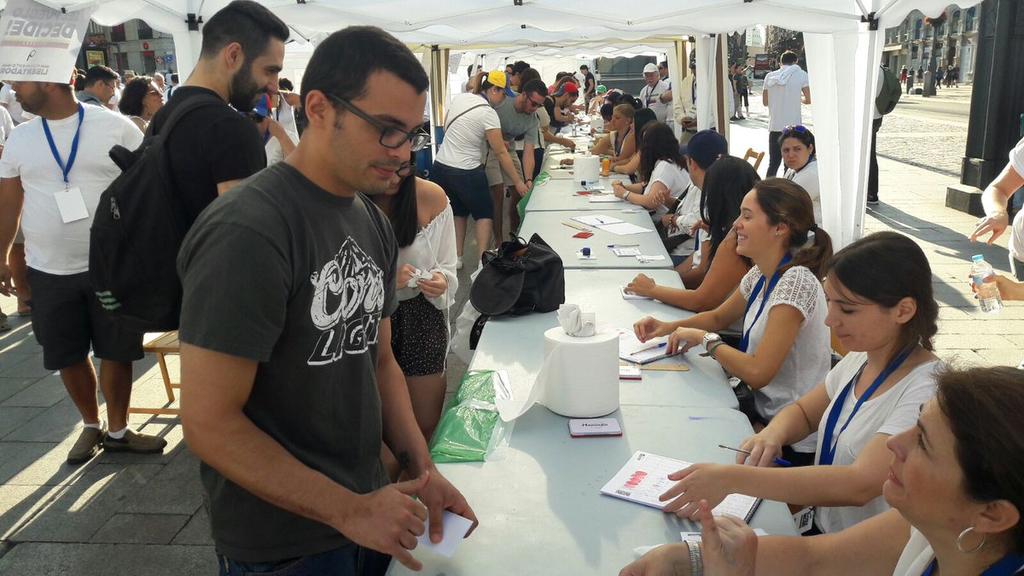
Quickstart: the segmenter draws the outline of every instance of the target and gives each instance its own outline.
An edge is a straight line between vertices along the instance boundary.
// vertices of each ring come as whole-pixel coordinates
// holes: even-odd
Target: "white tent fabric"
[[[824,227],[831,232],[838,247],[859,237],[863,218],[872,107],[884,28],[898,25],[914,8],[928,15],[938,15],[950,4],[949,0],[697,0],[649,0],[634,7],[615,0],[381,0],[371,2],[347,0],[260,0],[290,25],[296,36],[309,40],[352,24],[370,24],[382,27],[409,45],[446,48],[456,51],[493,48],[570,51],[561,53],[578,54],[577,47],[606,45],[667,46],[660,52],[670,52],[673,39],[696,35],[698,43],[711,42],[707,35],[741,30],[754,25],[775,25],[804,32],[810,61],[812,104],[818,143]],[[92,19],[107,26],[140,17],[153,28],[174,35],[179,71],[184,77],[199,55],[200,31],[189,29],[188,21],[205,21],[230,0],[36,0],[48,6],[70,10],[99,3]],[[698,66],[698,102],[712,99],[709,66]],[[714,51],[698,49],[699,62],[713,63]],[[961,9],[977,4],[979,0],[960,0]]]

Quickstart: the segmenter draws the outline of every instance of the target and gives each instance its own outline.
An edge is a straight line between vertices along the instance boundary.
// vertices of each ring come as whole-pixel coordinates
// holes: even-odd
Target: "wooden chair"
[[[749,162],[752,158],[754,160],[753,165],[754,170],[757,171],[759,168],[759,166],[763,159],[765,154],[764,152],[755,152],[752,148],[748,148],[742,160]]]
[[[167,403],[162,407],[153,408],[143,407],[129,407],[128,414],[175,415],[179,415],[179,409],[170,407],[176,400],[174,389],[180,389],[180,382],[171,382],[165,359],[166,355],[180,355],[178,335],[177,331],[161,333],[155,337],[144,342],[143,348],[144,352],[156,354],[167,397]]]

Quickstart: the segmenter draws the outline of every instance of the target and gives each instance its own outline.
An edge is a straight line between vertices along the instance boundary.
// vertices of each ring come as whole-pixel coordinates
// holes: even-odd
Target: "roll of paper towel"
[[[574,163],[574,168],[575,180],[589,184],[598,183],[600,176],[600,157],[592,155],[583,155],[575,158]]]
[[[619,409],[619,387],[618,332],[611,330],[602,330],[590,337],[575,337],[567,335],[560,326],[545,331],[545,360],[537,384],[543,386],[542,401],[553,412],[567,417],[584,418],[604,416]]]

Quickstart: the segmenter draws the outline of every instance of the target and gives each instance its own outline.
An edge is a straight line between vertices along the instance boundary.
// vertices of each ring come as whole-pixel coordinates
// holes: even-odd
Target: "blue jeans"
[[[250,575],[281,576],[382,576],[386,571],[390,562],[390,556],[360,547],[350,545],[341,548],[307,556],[277,562],[259,563],[237,562],[218,553],[219,576],[246,576]]]

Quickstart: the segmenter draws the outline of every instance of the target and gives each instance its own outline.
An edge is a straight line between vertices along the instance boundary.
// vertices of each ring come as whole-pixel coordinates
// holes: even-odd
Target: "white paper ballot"
[[[601,194],[599,195],[593,194],[588,197],[588,203],[623,203],[624,201],[613,194]]]
[[[641,254],[639,247],[616,247],[618,246],[610,248],[613,253],[617,256],[622,257],[627,257],[640,256]]]
[[[54,195],[62,220],[65,224],[88,218],[89,214],[85,204],[84,198],[79,188],[75,187],[70,188],[57,192]]]
[[[589,215],[574,217],[571,219],[580,223],[591,226],[598,227],[611,224],[624,223],[621,219],[605,215]]]
[[[621,287],[620,290],[623,300],[652,300],[652,298],[638,295],[633,293],[627,292],[625,287]]]
[[[620,222],[610,223],[597,226],[603,231],[620,235],[629,235],[650,232],[654,232],[654,230],[645,228],[628,222]]]
[[[426,549],[445,557],[451,558],[460,544],[464,539],[472,525],[472,521],[446,510],[443,519],[443,538],[440,543],[434,544],[430,541],[429,532],[429,518],[424,524],[425,531],[423,535],[419,536],[417,549]]]

